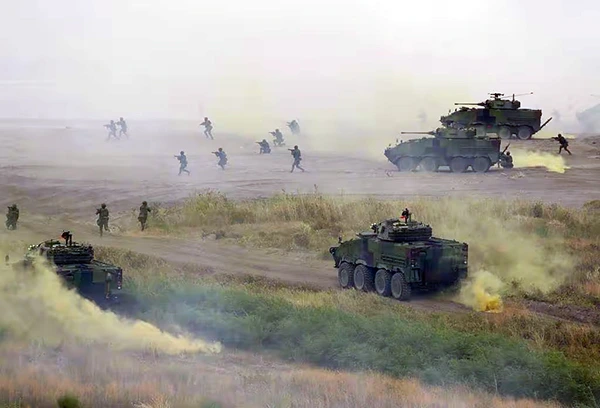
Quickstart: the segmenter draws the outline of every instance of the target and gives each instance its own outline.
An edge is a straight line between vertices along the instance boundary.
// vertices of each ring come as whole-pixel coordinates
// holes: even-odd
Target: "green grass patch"
[[[294,296],[275,295],[254,290],[251,286],[228,286],[212,283],[201,283],[193,285],[175,285],[168,290],[154,291],[150,294],[140,294],[140,300],[149,306],[141,316],[165,326],[174,324],[216,339],[228,346],[257,351],[267,349],[276,351],[283,357],[294,361],[314,363],[328,368],[358,370],[374,370],[397,377],[416,377],[431,384],[463,384],[480,389],[512,396],[559,400],[568,403],[591,403],[600,397],[600,375],[597,367],[586,367],[566,358],[563,353],[533,349],[527,342],[498,334],[481,331],[466,332],[450,327],[439,321],[416,320],[408,314],[398,314],[382,310],[376,313],[361,313],[327,302],[328,293],[308,295],[325,298],[319,306],[311,299],[302,301],[298,290]]]

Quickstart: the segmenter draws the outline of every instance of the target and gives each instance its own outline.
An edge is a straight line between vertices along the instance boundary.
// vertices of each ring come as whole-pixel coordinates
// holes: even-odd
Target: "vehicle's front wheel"
[[[342,288],[346,289],[354,287],[354,266],[346,262],[344,262],[339,268],[338,273],[338,277],[340,285]]]

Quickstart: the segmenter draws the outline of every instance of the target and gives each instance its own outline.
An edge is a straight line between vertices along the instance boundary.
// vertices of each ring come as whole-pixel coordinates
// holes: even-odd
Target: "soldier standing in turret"
[[[559,141],[560,145],[558,153],[559,155],[563,149],[568,152],[569,155],[573,154],[569,151],[568,146],[568,141],[561,135],[563,134],[558,134],[558,136],[552,139]]]
[[[99,227],[101,237],[103,234],[103,229],[109,232],[108,224],[109,218],[109,211],[106,207],[106,203],[102,203],[101,208],[97,208],[96,215],[98,215],[97,224]]]
[[[412,215],[408,208],[405,208],[402,213],[402,216],[400,217],[404,218],[406,224],[407,223],[411,220],[411,218]]]
[[[148,216],[148,213],[152,211],[151,210],[148,206],[147,202],[143,201],[142,205],[141,205],[139,210],[138,221],[140,222],[141,226],[141,230],[144,231]]]
[[[301,152],[298,147],[297,145],[293,147],[295,148],[293,149],[289,149],[287,150],[291,151],[291,155],[293,156],[294,160],[291,171],[292,173],[294,170],[294,168],[299,168],[302,172],[306,171],[300,166],[300,161],[302,160],[301,156]]]
[[[16,204],[12,204],[14,205],[8,207],[8,210],[6,216],[7,220],[6,221],[6,225],[7,229],[12,230],[18,229],[17,228],[17,223],[19,216],[19,209],[18,209]]]

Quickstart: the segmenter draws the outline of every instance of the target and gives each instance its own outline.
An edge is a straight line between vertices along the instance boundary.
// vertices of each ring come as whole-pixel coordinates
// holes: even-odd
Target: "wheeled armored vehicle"
[[[329,248],[335,265],[338,270],[338,278],[340,286],[345,289],[353,288],[366,292],[375,291],[381,296],[392,297],[398,300],[409,300],[412,290],[430,290],[454,285],[468,275],[468,245],[463,242],[433,237],[431,226],[418,222],[413,222],[408,216],[403,219],[388,219],[371,226],[371,231],[358,233],[356,238],[345,241],[340,240],[339,245]]]

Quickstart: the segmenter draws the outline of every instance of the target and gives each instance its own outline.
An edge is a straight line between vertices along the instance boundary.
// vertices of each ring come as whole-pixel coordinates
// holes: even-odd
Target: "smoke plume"
[[[101,310],[97,305],[78,295],[75,291],[66,289],[59,278],[52,270],[38,262],[32,270],[24,272],[18,272],[8,265],[0,265],[0,308],[3,312],[0,316],[0,328],[6,329],[12,336],[39,341],[56,346],[64,341],[79,341],[89,343],[102,343],[118,350],[154,350],[168,354],[189,353],[219,353],[222,345],[184,336],[177,336],[167,333],[144,321],[126,319],[108,311]]]

